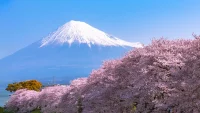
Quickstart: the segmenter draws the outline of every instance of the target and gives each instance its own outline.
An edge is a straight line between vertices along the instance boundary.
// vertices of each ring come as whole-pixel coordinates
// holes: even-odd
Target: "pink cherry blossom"
[[[24,113],[40,107],[43,113],[77,113],[78,109],[81,107],[83,108],[83,113],[156,113],[200,113],[200,40],[200,36],[195,36],[195,39],[191,40],[177,39],[179,40],[167,40],[162,38],[158,40],[153,40],[151,44],[142,48],[133,49],[120,59],[105,61],[99,69],[93,70],[88,78],[80,78],[72,81],[70,85],[66,86],[56,86],[44,88],[41,92],[30,91],[26,90],[20,90],[14,93],[6,105],[6,107],[18,113]],[[81,100],[81,106],[79,105]]]

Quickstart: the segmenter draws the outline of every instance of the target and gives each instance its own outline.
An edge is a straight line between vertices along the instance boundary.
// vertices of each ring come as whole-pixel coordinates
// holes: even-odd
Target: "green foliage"
[[[2,113],[15,113],[11,111],[6,111],[6,110]]]
[[[7,91],[14,92],[20,89],[24,89],[31,90],[40,91],[40,90],[42,86],[42,84],[36,80],[28,80],[30,81],[26,81],[10,84],[9,83],[6,89]]]
[[[13,112],[5,110],[3,107],[0,107],[0,113],[13,113]]]
[[[2,107],[0,107],[0,113],[14,113],[14,112],[6,110]],[[32,113],[41,113],[40,109],[36,109],[32,111],[30,112]]]
[[[36,109],[31,112],[32,113],[41,113],[40,109]]]
[[[4,109],[5,108],[0,107],[0,113],[3,113]]]
[[[135,113],[135,112],[137,108],[137,103],[134,102],[132,105],[131,113]]]

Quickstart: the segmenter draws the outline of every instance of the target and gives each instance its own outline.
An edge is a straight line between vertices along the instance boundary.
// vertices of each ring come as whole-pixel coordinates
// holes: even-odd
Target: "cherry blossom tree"
[[[39,92],[24,90],[20,90],[14,93],[6,105],[6,107],[13,110],[17,113],[23,113],[28,112],[39,107],[43,113],[77,113],[77,112],[81,105],[81,112],[85,113],[148,113],[199,113],[200,111],[200,46],[200,36],[195,35],[195,39],[186,40],[182,39],[174,40],[167,40],[163,38],[157,40],[153,40],[151,44],[142,48],[133,49],[120,59],[105,61],[99,69],[93,70],[88,78],[80,78],[72,81],[70,85],[66,86],[60,86],[48,87]]]

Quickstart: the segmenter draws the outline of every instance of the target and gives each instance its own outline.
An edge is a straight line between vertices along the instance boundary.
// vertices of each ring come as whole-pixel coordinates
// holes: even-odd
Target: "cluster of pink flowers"
[[[48,87],[39,92],[24,90],[20,90],[14,93],[6,105],[6,107],[13,110],[17,113],[24,113],[40,107],[43,113],[76,113],[78,108],[77,102],[81,98],[83,113],[132,113],[130,112],[139,113],[150,112],[157,113],[170,113],[174,112],[179,113],[200,113],[200,41],[200,37],[196,36],[194,40],[185,40],[181,39],[177,40],[167,40],[165,39],[153,40],[151,44],[142,48],[135,49],[126,54],[123,58],[104,62],[101,68],[93,71],[88,78],[80,78],[71,82],[71,84],[67,86],[62,86]]]

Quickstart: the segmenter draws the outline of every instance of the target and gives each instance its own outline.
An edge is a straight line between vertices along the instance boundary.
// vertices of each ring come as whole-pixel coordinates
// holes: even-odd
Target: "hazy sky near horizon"
[[[192,33],[200,34],[200,6],[200,0],[0,0],[0,59],[28,45],[45,37],[50,33],[56,30],[58,27],[71,20],[76,20],[85,22],[107,33],[128,41],[135,42],[140,42],[146,45],[150,43],[152,38],[157,38],[164,37],[168,39],[172,39],[183,38],[185,39],[192,38]]]

